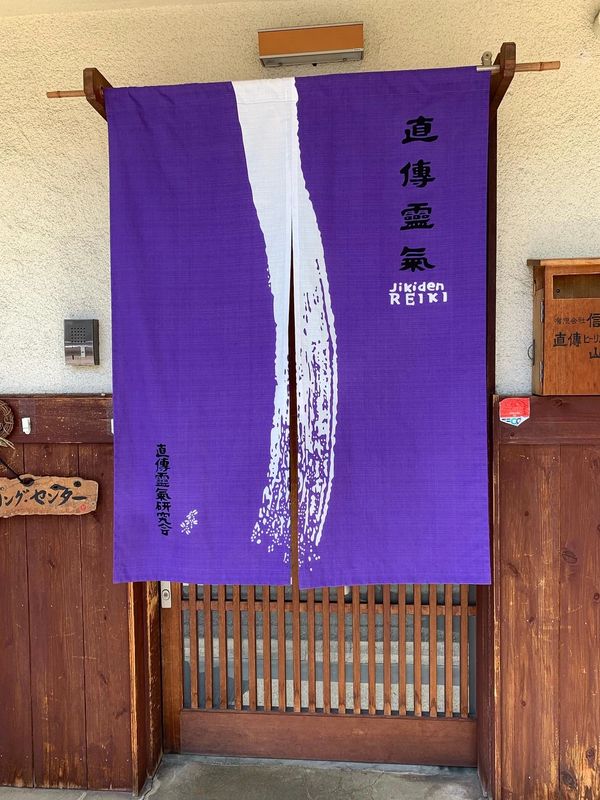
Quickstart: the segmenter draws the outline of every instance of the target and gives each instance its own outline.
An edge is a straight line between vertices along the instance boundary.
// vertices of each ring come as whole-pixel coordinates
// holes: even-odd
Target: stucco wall
[[[600,256],[600,29],[597,19],[600,1],[522,0],[411,0],[290,2],[270,0],[263,2],[223,3],[82,13],[7,17],[0,21],[0,392],[99,392],[111,390],[108,182],[106,124],[83,100],[46,100],[45,89],[80,87],[82,66],[95,65],[116,85],[170,84],[355,70],[382,70],[475,64],[485,49],[496,51],[503,40],[516,40],[519,60],[561,59],[561,72],[518,75],[501,107],[499,132],[498,389],[503,392],[526,392],[530,390],[531,294],[527,257]],[[256,29],[267,27],[363,19],[366,33],[366,58],[359,67],[298,68],[265,72],[256,58]],[[101,367],[67,368],[62,359],[62,320],[66,317],[98,317],[101,325]]]

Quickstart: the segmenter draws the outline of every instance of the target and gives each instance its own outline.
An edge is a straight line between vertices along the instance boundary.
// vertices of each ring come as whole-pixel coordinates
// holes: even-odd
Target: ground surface
[[[147,787],[143,797],[148,800],[258,800],[479,800],[482,796],[475,770],[440,768],[379,766],[359,764],[337,764],[321,762],[275,761],[252,759],[236,759],[187,756],[167,756],[152,784]],[[0,800],[124,800],[124,793],[0,788]]]

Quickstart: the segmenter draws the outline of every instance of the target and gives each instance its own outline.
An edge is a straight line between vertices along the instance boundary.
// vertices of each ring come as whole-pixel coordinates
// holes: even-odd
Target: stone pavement
[[[152,784],[147,786],[143,795],[144,800],[260,800],[480,800],[482,795],[475,769],[412,767],[381,765],[204,757],[198,756],[166,756]],[[124,800],[129,796],[123,793],[70,790],[41,790],[0,788],[0,800]]]

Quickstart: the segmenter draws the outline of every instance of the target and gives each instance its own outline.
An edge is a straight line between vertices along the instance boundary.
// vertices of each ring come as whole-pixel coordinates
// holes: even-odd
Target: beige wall
[[[79,87],[82,66],[95,65],[116,85],[169,84],[343,71],[334,67],[263,71],[256,56],[257,28],[363,19],[366,33],[366,56],[363,64],[343,70],[383,70],[476,64],[483,50],[496,50],[503,40],[516,40],[520,60],[561,59],[561,72],[518,75],[501,107],[499,138],[498,345],[498,389],[503,392],[529,392],[530,374],[527,350],[531,340],[531,283],[526,258],[600,255],[600,30],[597,18],[600,0],[575,0],[569,4],[556,0],[396,0],[297,2],[244,2],[0,18],[0,392],[98,392],[111,390],[108,184],[106,123],[82,100],[45,100],[45,89]],[[62,361],[62,320],[66,317],[98,317],[101,324],[101,367],[68,369]]]

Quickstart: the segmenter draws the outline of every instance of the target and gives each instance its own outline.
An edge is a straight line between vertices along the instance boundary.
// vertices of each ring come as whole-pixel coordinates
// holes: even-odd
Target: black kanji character
[[[596,328],[600,327],[600,313],[591,313],[587,319],[586,321],[589,321],[590,327]]]
[[[408,270],[412,272],[435,268],[436,265],[430,264],[427,258],[425,248],[416,248],[404,247],[401,254],[402,258],[402,266],[400,267],[400,271],[406,271]]]
[[[420,116],[415,119],[407,120],[407,125],[411,127],[405,129],[405,137],[402,141],[403,144],[415,141],[422,142],[432,142],[438,139],[438,135],[431,135],[433,118]]]
[[[430,221],[432,209],[427,203],[420,203],[416,202],[408,204],[401,212],[404,219],[404,225],[402,225],[401,230],[422,229],[430,229],[434,227]]]
[[[404,176],[403,187],[407,186],[409,182],[417,188],[423,188],[436,179],[431,176],[431,163],[419,159],[416,163],[407,162],[400,172]]]

